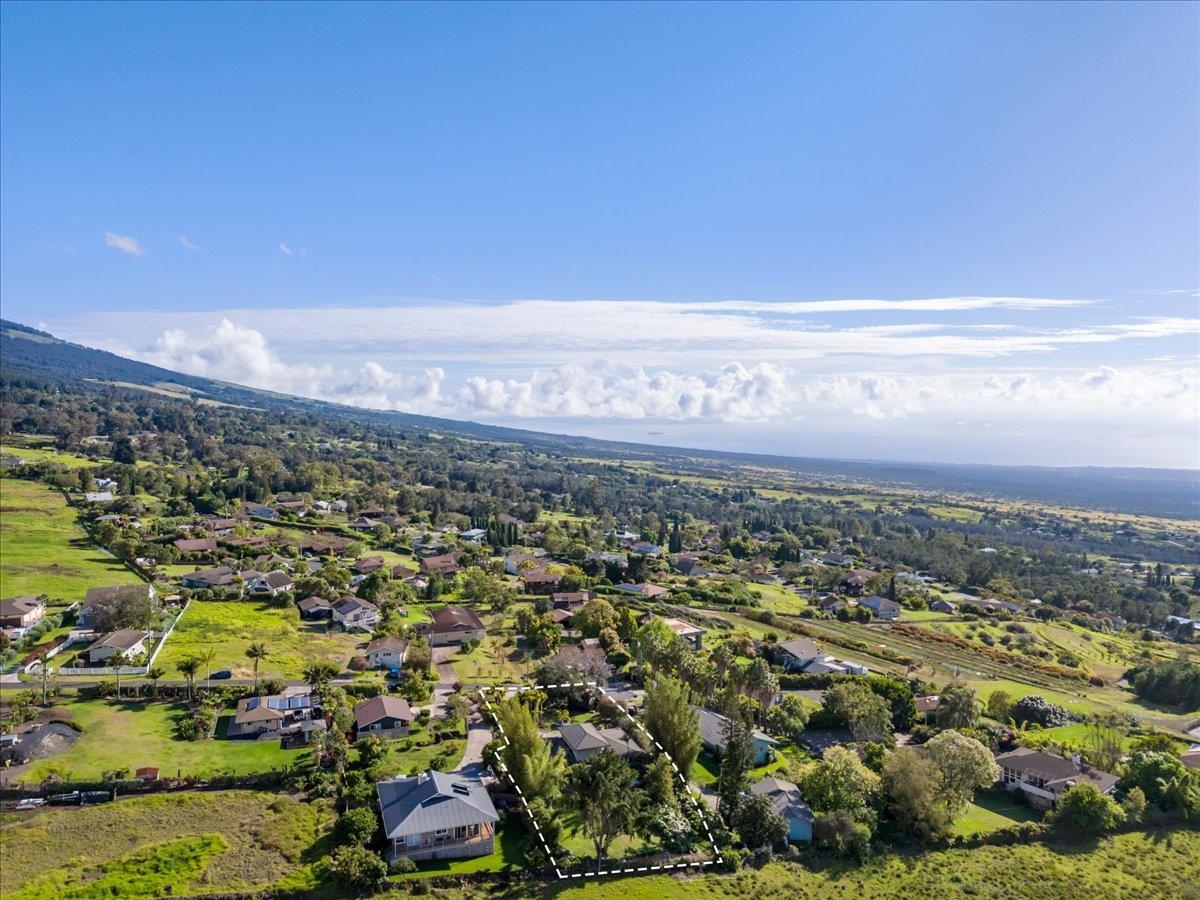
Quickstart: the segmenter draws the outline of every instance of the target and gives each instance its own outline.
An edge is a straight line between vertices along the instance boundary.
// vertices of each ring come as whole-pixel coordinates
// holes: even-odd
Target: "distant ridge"
[[[185,374],[61,340],[46,332],[7,320],[0,320],[0,374],[6,380],[29,376],[87,387],[88,380],[150,386],[167,384],[188,389],[207,398],[232,405],[297,410],[328,418],[442,433],[612,459],[651,459],[699,470],[705,462],[766,466],[794,471],[799,476],[867,481],[882,486],[949,492],[1185,519],[1200,519],[1200,470],[1132,468],[1014,466],[821,459],[664,447],[534,431],[390,411],[373,410],[281,394]]]

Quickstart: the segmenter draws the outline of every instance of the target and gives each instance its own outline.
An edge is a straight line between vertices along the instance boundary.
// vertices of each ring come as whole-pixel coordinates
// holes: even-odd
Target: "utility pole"
[[[45,651],[43,651],[40,659],[42,694],[42,706],[45,707],[48,703],[48,658]]]

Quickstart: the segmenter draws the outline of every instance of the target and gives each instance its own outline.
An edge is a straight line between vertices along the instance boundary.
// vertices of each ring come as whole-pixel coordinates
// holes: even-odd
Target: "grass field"
[[[122,768],[157,767],[165,777],[176,775],[206,777],[224,773],[243,774],[269,771],[306,762],[310,756],[307,750],[281,750],[277,741],[181,740],[176,737],[176,717],[182,713],[182,706],[170,703],[71,699],[55,705],[55,714],[73,721],[83,730],[79,738],[66,752],[33,763],[18,777],[21,782],[36,783],[52,772],[79,779],[99,778],[104,772]]]
[[[99,461],[70,453],[62,452],[49,448],[20,447],[9,445],[0,445],[0,454],[14,456],[31,463],[52,462],[68,468],[83,468],[98,465]]]
[[[1200,833],[1183,831],[1167,834],[1129,834],[1114,836],[1089,845],[1051,843],[932,852],[921,855],[885,854],[864,862],[823,865],[772,863],[760,869],[745,869],[734,875],[642,875],[577,882],[555,882],[538,891],[526,884],[506,890],[447,887],[440,900],[540,898],[544,900],[711,900],[752,897],[758,900],[790,900],[797,897],[818,897],[839,900],[878,900],[983,897],[999,900],[1142,900],[1176,898],[1195,900],[1200,894]]]
[[[315,883],[311,864],[327,850],[323,836],[331,825],[332,814],[323,804],[298,802],[290,797],[252,791],[226,791],[137,797],[102,806],[53,809],[9,819],[0,831],[0,893],[6,897],[106,897],[183,896],[224,891],[259,891],[268,887],[304,889]]]
[[[972,804],[964,814],[954,821],[953,834],[970,835],[989,832],[1023,822],[1038,820],[1039,814],[1027,806],[1019,804],[1004,790],[989,790],[977,792]]]
[[[465,655],[457,650],[449,658],[458,679],[465,684],[481,683],[488,684],[506,684],[520,681],[536,667],[537,660],[523,661],[523,651],[514,646],[504,646],[508,636],[495,633],[501,627],[499,617],[483,616],[488,632],[479,647]],[[513,626],[512,618],[504,619],[503,628],[510,633]]]
[[[311,624],[302,622],[295,608],[280,609],[253,601],[192,601],[183,615],[156,662],[175,678],[175,664],[190,656],[196,656],[209,649],[217,651],[211,670],[231,669],[237,677],[251,677],[254,668],[244,653],[252,642],[262,642],[271,654],[260,663],[260,676],[300,677],[305,664],[314,661],[326,661],[344,668],[357,646],[368,639],[367,635],[326,630],[324,623]]]
[[[52,606],[64,606],[81,599],[89,587],[138,582],[137,576],[109,555],[89,544],[85,534],[75,520],[75,513],[66,503],[61,493],[42,484],[6,477],[0,479],[0,596],[8,597],[25,594],[48,594]]]

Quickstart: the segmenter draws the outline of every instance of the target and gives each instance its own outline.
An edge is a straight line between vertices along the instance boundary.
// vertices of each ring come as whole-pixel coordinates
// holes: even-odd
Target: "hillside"
[[[654,446],[532,431],[389,411],[376,411],[286,395],[179,373],[66,341],[21,324],[0,319],[0,362],[7,378],[26,374],[76,383],[82,379],[192,396],[194,400],[308,413],[330,419],[456,435],[464,437],[519,444],[566,455],[629,460],[653,460],[683,471],[705,474],[706,464],[768,467],[790,473],[799,478],[843,484],[858,481],[882,487],[953,493],[1184,519],[1200,519],[1200,470],[1075,467],[1066,468],[965,465],[892,461],[864,461],[785,457]]]

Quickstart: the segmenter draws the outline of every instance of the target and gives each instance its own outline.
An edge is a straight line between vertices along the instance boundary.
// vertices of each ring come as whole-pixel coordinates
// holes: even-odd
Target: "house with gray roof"
[[[384,833],[389,843],[385,855],[389,863],[402,855],[413,860],[445,859],[479,856],[493,853],[495,844],[495,825],[499,819],[496,809],[481,780],[461,775],[430,770],[414,777],[401,777],[377,783],[377,791]]]
[[[774,808],[789,824],[788,841],[811,841],[814,816],[796,784],[773,777],[766,777],[750,786],[751,793],[769,798]]]
[[[705,748],[712,756],[721,757],[727,744],[727,729],[729,721],[727,717],[707,709],[695,708],[699,718],[700,737]],[[765,765],[773,759],[774,753],[773,748],[778,745],[777,741],[756,728],[751,735],[754,766]]]
[[[1000,784],[1011,792],[1022,791],[1034,808],[1047,809],[1053,807],[1062,793],[1077,784],[1091,782],[1102,793],[1111,793],[1119,780],[1117,776],[1082,763],[1078,755],[1068,758],[1047,752],[1019,746],[1013,751],[996,756],[995,760],[1001,769]]]
[[[590,723],[565,723],[559,726],[559,735],[574,762],[581,762],[592,757],[605,749],[610,749],[619,756],[626,758],[642,754],[642,749],[619,727],[598,729]]]

